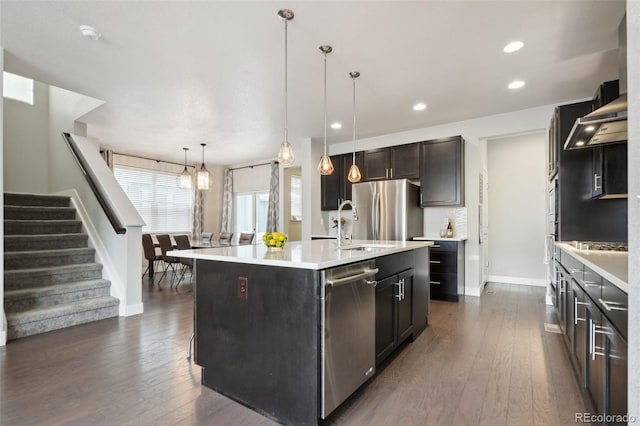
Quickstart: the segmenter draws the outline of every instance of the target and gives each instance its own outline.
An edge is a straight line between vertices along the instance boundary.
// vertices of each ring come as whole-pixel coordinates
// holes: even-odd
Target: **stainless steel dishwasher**
[[[375,267],[375,260],[330,269],[322,272],[321,303],[321,371],[321,386],[322,392],[321,419],[325,418],[359,387],[371,377],[375,371],[375,274],[379,271]]]

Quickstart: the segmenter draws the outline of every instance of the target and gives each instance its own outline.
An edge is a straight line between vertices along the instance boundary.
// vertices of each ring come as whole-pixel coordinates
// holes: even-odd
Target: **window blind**
[[[143,232],[156,233],[166,233],[191,232],[194,198],[193,190],[183,190],[177,187],[177,174],[116,165],[114,169],[114,175],[137,210],[147,224],[143,229]]]

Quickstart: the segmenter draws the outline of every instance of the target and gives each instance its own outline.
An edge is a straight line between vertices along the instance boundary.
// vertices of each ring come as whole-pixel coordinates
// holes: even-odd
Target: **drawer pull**
[[[621,303],[612,301],[605,301],[600,298],[598,300],[604,307],[607,311],[628,311],[628,308],[623,305],[625,304]]]
[[[438,260],[430,260],[430,262],[429,260],[430,264],[439,264],[442,262]]]
[[[441,282],[437,281],[434,281],[430,280],[429,283],[432,284],[437,285],[441,285]]]
[[[430,247],[435,248],[439,248],[442,246],[438,245],[435,245],[435,244]]]

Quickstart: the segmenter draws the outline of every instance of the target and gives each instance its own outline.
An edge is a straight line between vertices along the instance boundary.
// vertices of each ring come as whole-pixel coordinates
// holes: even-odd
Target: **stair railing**
[[[83,174],[87,182],[113,228],[116,234],[126,234],[126,229],[107,200],[104,194],[97,183],[97,179],[93,176],[85,158],[81,153],[72,137],[69,133],[64,132],[62,135],[75,160]]]

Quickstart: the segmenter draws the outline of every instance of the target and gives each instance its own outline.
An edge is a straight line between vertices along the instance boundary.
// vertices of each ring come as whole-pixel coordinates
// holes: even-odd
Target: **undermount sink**
[[[339,250],[346,250],[367,251],[372,251],[376,249],[397,247],[395,246],[397,245],[389,244],[360,244],[356,245],[350,246],[349,245],[341,247],[339,247]]]

